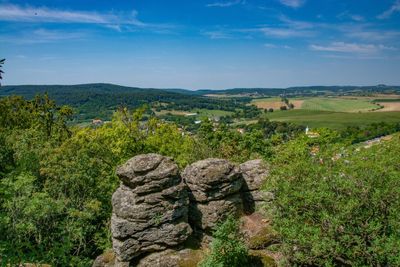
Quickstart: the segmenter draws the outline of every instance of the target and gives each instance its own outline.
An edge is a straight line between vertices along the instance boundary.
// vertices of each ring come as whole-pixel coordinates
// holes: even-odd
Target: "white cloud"
[[[346,34],[348,37],[361,39],[369,41],[374,41],[393,40],[398,39],[400,36],[400,31],[392,31],[380,30],[382,31],[375,30],[365,29],[361,29],[359,30],[347,31]]]
[[[236,1],[221,2],[217,2],[211,3],[206,5],[206,7],[228,7],[240,4],[245,3],[245,1],[239,0],[234,0]]]
[[[313,35],[313,32],[293,29],[287,28],[280,28],[266,27],[265,27],[258,29],[268,37],[284,38],[303,37],[309,37]]]
[[[348,11],[345,11],[343,12],[338,15],[337,14],[337,18],[342,19],[350,19],[354,21],[359,22],[365,21],[365,18],[363,16],[355,14],[353,14]]]
[[[122,26],[131,27],[151,28],[155,29],[166,28],[171,28],[171,25],[146,23],[138,19],[138,14],[136,10],[125,14],[103,13],[71,10],[50,9],[52,8],[42,7],[22,6],[10,4],[0,4],[0,21],[21,22],[55,23],[68,23],[91,24],[98,24],[121,32]]]
[[[292,49],[292,47],[287,45],[284,45],[282,46],[269,43],[265,43],[267,44],[264,44],[264,47],[272,49],[281,48],[288,49]]]
[[[394,13],[400,12],[400,0],[396,0],[390,8],[376,17],[379,19],[387,19],[391,17]]]
[[[203,35],[207,36],[211,39],[230,39],[233,37],[228,32],[220,31],[205,31],[207,32],[203,32]]]
[[[304,5],[306,1],[307,0],[279,0],[281,4],[285,5],[289,7],[296,8],[298,8]]]
[[[309,48],[314,51],[331,52],[352,53],[361,53],[363,54],[376,53],[383,50],[395,50],[397,49],[393,47],[389,47],[381,44],[377,45],[373,44],[359,44],[355,43],[335,42],[331,43],[331,44],[324,46],[312,44]]]
[[[26,7],[22,7],[15,5],[11,5],[7,4],[5,5],[0,5],[0,20],[5,21],[33,22],[57,22],[66,23],[70,22],[79,23],[89,23],[104,24],[116,19],[115,16],[107,15],[102,15],[95,13],[75,11],[67,11],[44,8]]]
[[[313,23],[304,21],[294,20],[293,20],[288,17],[284,15],[280,15],[282,16],[279,16],[279,20],[289,27],[295,29],[309,29],[314,27],[315,26]]]

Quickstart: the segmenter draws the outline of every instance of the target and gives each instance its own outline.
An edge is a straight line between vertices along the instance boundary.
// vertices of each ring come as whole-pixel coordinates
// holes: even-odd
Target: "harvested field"
[[[285,106],[287,105],[283,102],[282,102],[280,98],[265,98],[263,99],[257,99],[252,101],[251,103],[261,109],[267,109],[272,108],[275,110],[279,110],[281,106]],[[289,99],[289,102],[293,104],[295,106],[294,109],[301,109],[302,103],[303,105],[304,100],[296,99],[298,100],[293,99]]]
[[[378,104],[384,107],[384,108],[376,110],[375,112],[379,112],[394,111],[400,111],[400,102],[380,102],[376,103]]]

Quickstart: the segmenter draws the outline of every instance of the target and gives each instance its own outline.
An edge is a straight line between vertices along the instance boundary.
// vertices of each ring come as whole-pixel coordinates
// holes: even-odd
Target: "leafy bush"
[[[278,157],[272,165],[271,178],[266,186],[270,190],[275,190],[273,227],[281,235],[282,247],[288,265],[327,266],[400,266],[400,139],[397,135],[392,141],[380,144],[368,149],[336,148],[321,145],[318,152],[305,138],[290,142],[280,153]]]
[[[200,264],[200,267],[228,267],[247,266],[249,258],[247,248],[243,242],[239,233],[238,221],[232,216],[229,216],[225,222],[218,226],[216,230],[213,235],[214,239],[211,244],[211,251],[206,257]]]
[[[182,134],[175,125],[163,123],[155,119],[143,120],[144,108],[131,112],[126,109],[116,112],[112,122],[96,128],[70,128],[66,123],[71,114],[70,109],[66,107],[59,107],[46,96],[38,97],[31,101],[27,101],[20,97],[0,98],[0,264],[18,265],[22,263],[46,263],[58,266],[89,266],[91,261],[105,249],[111,247],[109,224],[111,216],[111,196],[118,185],[118,179],[115,174],[115,167],[137,154],[146,153],[158,153],[175,158],[180,168],[200,158],[201,146],[192,137]]]

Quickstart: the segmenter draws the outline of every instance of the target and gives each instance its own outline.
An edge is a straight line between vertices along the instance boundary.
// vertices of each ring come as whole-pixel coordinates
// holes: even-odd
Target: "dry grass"
[[[302,106],[304,102],[304,100],[290,100],[290,104],[291,102],[294,106],[294,109],[301,109]]]
[[[272,109],[276,110],[280,109],[281,106],[285,106],[285,103],[284,103],[280,101],[276,101],[272,102],[271,101],[267,101],[263,102],[261,101],[259,102],[254,102],[254,105],[261,109],[265,109],[274,108]]]
[[[384,108],[376,110],[375,112],[379,112],[394,111],[400,111],[400,102],[380,102],[376,103],[378,104],[384,107]]]
[[[282,102],[280,98],[265,98],[263,99],[256,99],[251,102],[251,104],[255,105],[258,108],[263,109],[267,109],[272,108],[275,110],[279,110],[281,106],[285,106],[287,105],[283,102]],[[289,102],[293,104],[294,105],[294,109],[301,109],[302,103],[303,105],[304,100],[298,99],[289,99]]]

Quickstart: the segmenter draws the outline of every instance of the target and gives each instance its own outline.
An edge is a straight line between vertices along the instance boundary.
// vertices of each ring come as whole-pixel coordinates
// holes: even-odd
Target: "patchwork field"
[[[378,105],[372,103],[372,99],[364,98],[343,98],[337,97],[333,98],[323,97],[316,97],[314,98],[295,98],[289,99],[289,102],[293,104],[295,109],[316,110],[323,111],[346,112],[367,112],[378,108]],[[275,110],[279,110],[281,106],[285,105],[280,98],[263,98],[261,99],[254,99],[251,103],[259,108],[266,109],[272,108]]]
[[[258,107],[258,108],[265,109],[273,108],[275,110],[279,110],[281,106],[285,106],[285,103],[281,101],[281,98],[263,98],[259,99],[256,99],[251,102],[251,104],[252,104]],[[301,108],[304,101],[305,100],[299,99],[290,99],[290,104],[291,102],[294,106],[294,109],[299,109]]]
[[[327,111],[342,112],[367,112],[377,108],[379,106],[366,99],[355,99],[333,98],[308,98],[310,99],[305,99],[300,109],[311,110]]]
[[[334,129],[340,129],[345,128],[348,126],[364,126],[368,124],[382,122],[393,123],[400,122],[400,112],[378,112],[356,113],[350,113],[326,111],[306,110],[291,110],[287,111],[281,111],[267,114],[264,116],[273,121],[284,121],[304,125],[313,128],[326,127]]]

